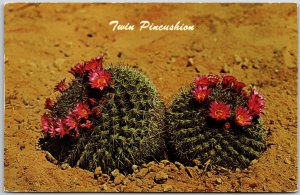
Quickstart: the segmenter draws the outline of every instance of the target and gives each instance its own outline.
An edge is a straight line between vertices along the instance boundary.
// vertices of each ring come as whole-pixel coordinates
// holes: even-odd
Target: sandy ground
[[[6,191],[170,191],[236,191],[241,192],[252,191],[256,192],[267,191],[297,191],[297,40],[297,11],[296,4],[120,4],[7,4],[5,8],[4,40],[5,48],[5,104],[4,159],[4,183]],[[228,72],[247,84],[255,85],[265,96],[267,105],[264,120],[268,135],[268,150],[246,170],[213,170],[208,172],[196,167],[183,167],[179,164],[165,162],[141,166],[137,174],[130,175],[120,181],[112,180],[106,182],[102,177],[95,179],[93,173],[77,168],[62,169],[45,159],[45,152],[39,149],[38,141],[42,136],[40,124],[40,118],[44,110],[44,102],[47,97],[54,97],[59,95],[52,90],[56,83],[66,77],[69,82],[72,76],[66,71],[76,63],[86,60],[101,54],[105,54],[106,62],[115,64],[121,62],[141,69],[153,80],[166,104],[180,88],[190,83],[197,74]],[[185,23],[197,25],[195,30],[182,32],[150,31],[113,31],[108,22],[113,19],[138,25],[141,20],[146,19],[155,23],[172,24],[180,20]],[[168,179],[162,184],[156,184],[153,178],[162,172],[168,175]],[[190,57],[194,63],[187,63]]]

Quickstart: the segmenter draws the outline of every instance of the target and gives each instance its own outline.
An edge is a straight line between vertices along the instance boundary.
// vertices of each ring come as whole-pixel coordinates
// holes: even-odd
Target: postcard
[[[297,191],[297,70],[298,50],[297,3],[7,3],[4,7],[4,46],[5,110],[4,139],[4,191],[11,192],[293,192]]]

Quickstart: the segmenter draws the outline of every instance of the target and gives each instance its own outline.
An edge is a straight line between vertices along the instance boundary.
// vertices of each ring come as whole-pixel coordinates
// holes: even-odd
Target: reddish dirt
[[[46,4],[9,4],[5,6],[4,42],[5,46],[5,104],[4,159],[4,181],[5,191],[38,191],[71,192],[84,191],[88,192],[99,191],[213,191],[228,192],[232,191],[243,192],[251,191],[284,192],[297,190],[297,44],[297,4],[122,4]],[[196,167],[189,168],[190,174],[181,166],[166,162],[140,166],[141,173],[136,173],[123,179],[119,177],[116,181],[105,182],[103,177],[94,180],[94,173],[77,168],[62,169],[58,166],[46,160],[44,151],[39,149],[38,141],[42,136],[40,124],[40,118],[44,110],[44,102],[47,97],[54,97],[59,95],[52,90],[56,83],[66,77],[70,81],[71,75],[67,73],[68,69],[76,63],[86,60],[101,54],[106,54],[106,62],[116,64],[120,62],[134,66],[142,70],[153,80],[166,104],[180,88],[190,83],[197,74],[218,73],[223,69],[236,76],[239,80],[257,87],[265,96],[267,104],[266,111],[263,117],[268,133],[268,148],[257,161],[245,170],[213,170],[208,172]],[[180,20],[184,23],[197,25],[195,30],[182,32],[152,31],[113,31],[108,22],[113,19],[138,24],[141,20],[146,19],[156,23],[171,24]],[[164,184],[156,184],[153,177],[162,171],[169,175]],[[193,58],[193,65],[187,66],[188,58]]]

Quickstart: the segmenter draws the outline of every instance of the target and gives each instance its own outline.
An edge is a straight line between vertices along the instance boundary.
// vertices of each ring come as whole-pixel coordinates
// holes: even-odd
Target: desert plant
[[[96,58],[89,61],[74,66],[69,72],[73,74],[75,78],[70,84],[66,84],[65,80],[62,81],[54,88],[62,93],[55,102],[47,98],[45,106],[49,111],[42,116],[42,125],[45,136],[43,148],[47,150],[61,162],[76,166],[92,171],[98,166],[102,167],[103,172],[108,173],[114,169],[118,169],[127,173],[133,164],[140,164],[155,159],[161,158],[164,150],[163,132],[164,108],[160,99],[154,86],[144,74],[132,68],[119,66],[110,66],[103,70],[102,63],[102,58]]]
[[[209,75],[207,76],[198,76],[190,87],[181,90],[172,100],[166,113],[166,126],[169,138],[170,150],[171,155],[177,160],[181,161],[186,164],[191,164],[194,159],[198,160],[203,164],[209,161],[211,165],[218,165],[229,168],[234,168],[236,167],[243,168],[247,167],[252,160],[258,158],[261,153],[266,149],[266,132],[262,124],[260,116],[262,113],[265,105],[264,100],[262,95],[252,88],[248,92],[244,89],[245,84],[238,81],[235,77],[223,74],[221,79],[215,75]]]

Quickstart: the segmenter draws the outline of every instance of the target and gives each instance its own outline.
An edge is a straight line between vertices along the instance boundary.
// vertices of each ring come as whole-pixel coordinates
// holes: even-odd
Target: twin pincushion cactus
[[[49,111],[42,116],[42,126],[45,136],[43,148],[49,151],[61,162],[93,171],[96,167],[100,166],[104,172],[108,173],[115,169],[128,172],[133,164],[140,164],[163,158],[166,149],[165,142],[167,142],[170,156],[186,164],[191,164],[192,160],[196,159],[204,163],[209,160],[213,164],[219,165],[231,168],[238,167],[244,168],[266,148],[264,129],[260,120],[264,105],[263,97],[255,90],[251,89],[249,94],[244,90],[245,84],[237,81],[234,77],[224,75],[221,79],[215,75],[201,76],[197,77],[192,87],[182,91],[174,98],[166,112],[154,86],[145,75],[138,71],[127,67],[109,67],[104,69],[102,65],[103,59],[99,57],[75,66],[68,71],[74,75],[74,79],[69,85],[63,80],[54,88],[61,93],[56,102],[48,98],[45,103],[45,107]]]
[[[211,165],[219,165],[230,168],[238,167],[243,168],[247,167],[251,161],[256,158],[266,149],[265,134],[265,130],[262,125],[260,117],[263,111],[265,105],[263,97],[255,89],[250,89],[249,93],[244,89],[245,84],[238,81],[234,76],[223,75],[221,79],[215,75],[209,75],[207,76],[198,76],[195,81],[192,87],[182,90],[172,101],[167,112],[166,121],[166,125],[168,130],[170,149],[175,159],[180,159],[187,164],[191,164],[193,159],[198,160],[204,164],[209,161]]]
[[[164,152],[163,127],[164,107],[158,96],[156,89],[148,79],[141,73],[133,69],[126,67],[109,67],[103,70],[102,63],[102,58],[96,58],[84,63],[76,65],[69,71],[76,77],[68,86],[64,80],[57,85],[55,89],[61,92],[61,96],[59,96],[56,103],[49,99],[46,100],[45,107],[50,111],[42,116],[42,126],[47,139],[44,148],[52,153],[61,162],[67,163],[73,166],[77,166],[92,171],[98,166],[102,167],[103,172],[108,173],[116,168],[126,173],[133,164],[139,164],[144,163],[150,160],[162,158]]]

